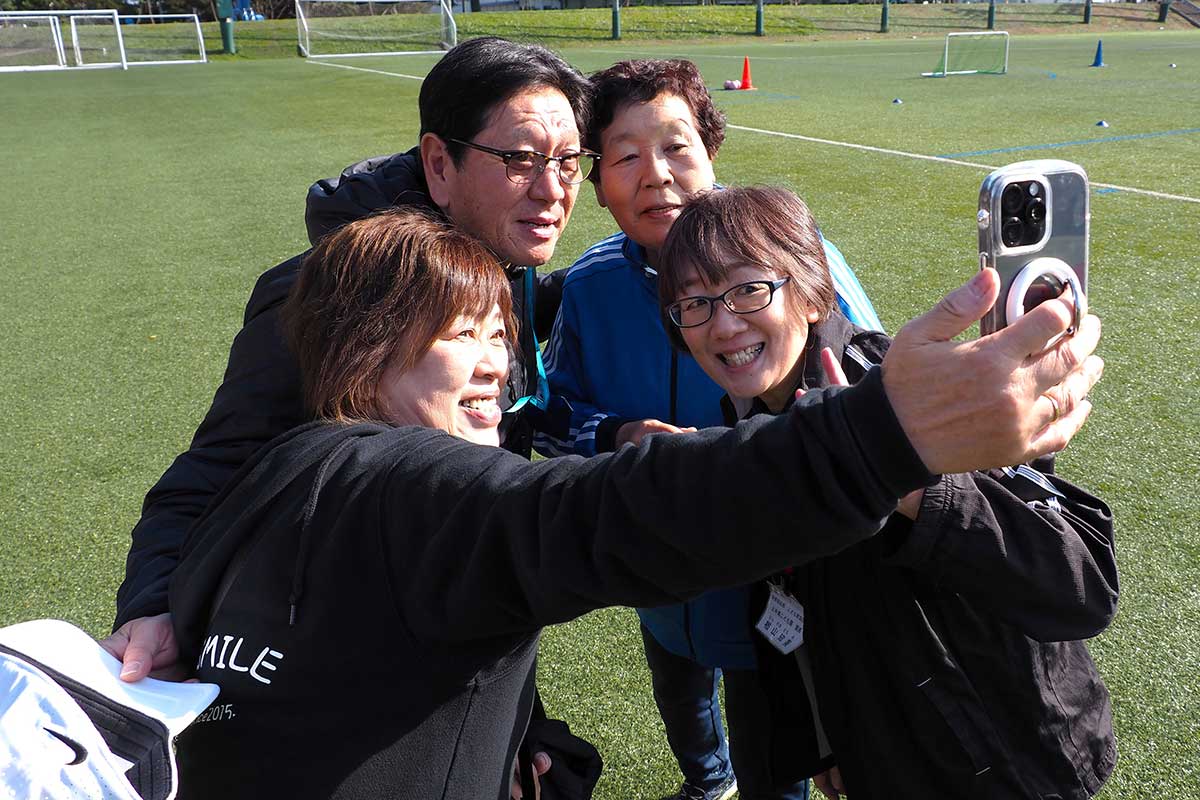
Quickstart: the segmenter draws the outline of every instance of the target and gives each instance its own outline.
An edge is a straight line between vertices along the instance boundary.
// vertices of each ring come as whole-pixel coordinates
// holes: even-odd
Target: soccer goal
[[[933,72],[921,73],[927,77],[943,77],[951,75],[976,74],[1003,74],[1007,73],[1009,46],[1009,34],[1005,31],[981,31],[979,32],[959,32],[947,34],[941,61]]]
[[[0,72],[65,69],[67,63],[59,18],[53,15],[36,15],[20,12],[0,12]]]
[[[448,0],[296,0],[296,13],[299,53],[308,58],[328,58],[441,52],[456,44],[456,26]]]
[[[121,29],[115,11],[73,14],[66,17],[69,25],[72,62],[70,66],[82,68],[127,68]]]
[[[127,68],[116,10],[38,10],[0,12],[0,70],[13,71],[55,70],[83,68]]]
[[[207,56],[200,24],[197,14],[153,14],[149,15],[121,15],[123,42],[129,66],[167,65],[172,64],[207,63]]]

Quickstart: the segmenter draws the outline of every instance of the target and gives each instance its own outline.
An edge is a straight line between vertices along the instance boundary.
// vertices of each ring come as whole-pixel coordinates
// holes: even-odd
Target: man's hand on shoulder
[[[123,681],[134,682],[148,675],[159,679],[178,681],[187,677],[186,669],[178,662],[179,654],[170,614],[166,613],[154,616],[137,618],[126,623],[108,637],[100,642],[101,647],[122,662],[120,677]]]

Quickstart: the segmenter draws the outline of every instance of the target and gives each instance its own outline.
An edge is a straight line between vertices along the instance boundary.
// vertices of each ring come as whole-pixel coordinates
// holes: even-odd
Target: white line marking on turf
[[[807,136],[803,135],[763,129],[727,123],[727,128],[773,136],[885,154],[970,167],[990,171],[997,168],[979,163],[852,143]],[[1091,182],[1091,186],[1111,189],[1163,199],[1176,200],[1200,204],[1200,198],[1165,193],[1105,183]]]
[[[727,124],[728,128],[769,135],[861,150],[899,156],[960,165],[991,170],[996,168],[974,162],[963,161],[937,156],[919,154],[860,144],[824,139],[796,134],[755,128],[733,124]]]
[[[719,59],[735,60],[740,63],[747,56],[740,54],[708,53],[700,51],[669,51],[656,55],[662,58],[679,58],[692,60]],[[821,60],[827,58],[827,54],[818,52],[800,52],[798,47],[798,52],[794,55],[779,56],[753,55],[749,56],[752,64],[758,61],[786,61],[791,62]],[[882,55],[906,55],[914,53],[911,49],[886,49],[878,48],[867,52],[838,54],[838,57],[853,57],[876,58]],[[633,56],[639,58],[645,58],[645,50],[606,48],[589,48],[588,52]],[[776,44],[760,43],[755,46],[788,46],[789,42]],[[790,46],[797,46],[793,42]]]
[[[746,55],[679,51],[659,55],[664,58],[711,59],[727,59],[742,62]],[[589,52],[619,55],[631,55],[637,57],[645,57],[645,50],[606,48],[589,48]],[[771,56],[755,55],[750,57],[751,61],[791,61],[796,60],[797,56]],[[878,56],[879,52],[871,52],[870,56]]]
[[[415,80],[419,82],[423,82],[423,77],[401,73],[358,67],[342,64],[322,61],[306,60],[306,63],[316,65],[369,73]]]
[[[1169,199],[1200,204],[1200,198],[1196,198],[1185,196],[1159,192],[1105,183],[1091,182],[1090,186],[1112,189],[1123,192],[1127,192],[1145,195],[1162,199]]]
[[[727,128],[762,134],[860,150],[923,160],[946,163],[988,170],[997,169],[992,166],[966,161],[839,141],[731,124],[727,124]],[[1092,186],[1111,189],[1164,199],[1176,200],[1200,204],[1200,198],[1176,195],[1111,184],[1093,182]],[[423,77],[401,73],[378,70],[322,61],[308,60],[310,64],[423,81]]]

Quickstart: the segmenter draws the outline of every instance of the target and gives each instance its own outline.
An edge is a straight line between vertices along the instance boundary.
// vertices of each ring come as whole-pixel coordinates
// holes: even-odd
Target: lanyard
[[[533,353],[536,371],[533,383],[533,392],[518,399],[505,413],[516,413],[528,404],[544,411],[547,409],[549,400],[549,389],[535,327],[535,268],[525,266],[523,284],[523,306],[525,313],[524,324],[533,343]]]

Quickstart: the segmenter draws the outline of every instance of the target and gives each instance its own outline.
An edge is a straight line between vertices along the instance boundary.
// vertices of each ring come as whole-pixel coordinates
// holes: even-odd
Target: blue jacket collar
[[[631,239],[626,234],[622,248],[622,254],[629,261],[631,265],[642,270],[644,274],[653,279],[657,280],[657,271],[646,262],[646,255],[645,248]]]

